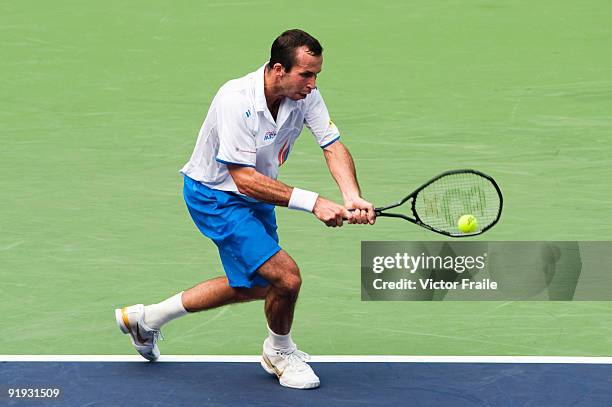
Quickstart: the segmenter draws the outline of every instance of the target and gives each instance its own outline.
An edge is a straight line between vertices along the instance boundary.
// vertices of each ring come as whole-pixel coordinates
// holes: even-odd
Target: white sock
[[[278,349],[289,349],[294,347],[295,345],[291,337],[291,332],[284,335],[275,334],[268,325],[269,337],[269,343],[273,348]]]
[[[144,311],[144,322],[152,329],[159,330],[161,326],[172,320],[173,320],[187,314],[187,312],[183,306],[181,298],[183,291],[157,304],[145,306]]]

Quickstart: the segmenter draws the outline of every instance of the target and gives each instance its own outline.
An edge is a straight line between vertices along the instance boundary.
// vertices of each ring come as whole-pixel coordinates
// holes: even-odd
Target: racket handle
[[[375,215],[378,216],[382,213],[382,210],[379,208],[374,208]],[[349,212],[351,212],[355,211],[355,209],[348,209]]]
[[[379,208],[374,208],[374,212],[376,217],[380,216],[382,212]],[[349,212],[353,212],[356,210],[354,209],[348,209]],[[343,218],[343,220],[348,220],[348,218]]]

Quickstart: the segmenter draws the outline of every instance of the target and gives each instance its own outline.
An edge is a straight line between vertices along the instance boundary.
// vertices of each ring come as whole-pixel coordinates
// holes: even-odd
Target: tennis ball
[[[464,233],[469,233],[474,232],[478,228],[478,224],[477,220],[473,215],[469,214],[460,217],[457,224],[460,231]]]

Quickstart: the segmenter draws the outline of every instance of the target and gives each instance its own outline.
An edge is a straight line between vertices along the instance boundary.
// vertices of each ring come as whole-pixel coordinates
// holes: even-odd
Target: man
[[[329,227],[342,226],[345,219],[357,224],[375,224],[373,205],[361,198],[353,161],[348,151],[340,141],[338,129],[330,119],[326,106],[316,86],[316,80],[322,66],[322,48],[317,40],[305,32],[297,29],[284,32],[272,45],[270,61],[258,70],[242,78],[227,82],[216,94],[200,132],[191,158],[181,171],[184,175],[184,197],[189,211],[198,229],[217,245],[226,275],[202,283],[157,304],[146,306],[140,304],[115,310],[117,322],[123,333],[130,334],[134,347],[144,357],[154,362],[159,356],[157,343],[162,325],[189,312],[196,312],[238,302],[264,299],[269,335],[264,342],[261,365],[268,373],[277,375],[282,386],[303,389],[319,387],[319,379],[307,363],[308,355],[298,350],[291,337],[294,308],[301,284],[300,272],[294,260],[278,245],[274,205],[310,212]],[[324,198],[313,192],[291,187],[276,180],[279,166],[285,162],[304,125],[310,129],[322,149],[328,166],[342,193],[345,205],[340,205]]]

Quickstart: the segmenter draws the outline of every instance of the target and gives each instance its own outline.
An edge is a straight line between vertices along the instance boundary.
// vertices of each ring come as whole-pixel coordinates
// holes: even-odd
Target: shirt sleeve
[[[249,121],[253,120],[254,109],[250,107],[246,100],[242,100],[239,95],[223,95],[218,103],[216,112],[217,120],[217,128],[219,140],[219,149],[216,157],[216,161],[226,164],[233,164],[245,166],[255,167],[256,163],[256,142]]]
[[[340,138],[340,134],[338,129],[335,124],[331,121],[328,110],[318,89],[314,89],[308,97],[306,101],[305,125],[309,128],[321,148],[324,148],[332,144]]]

